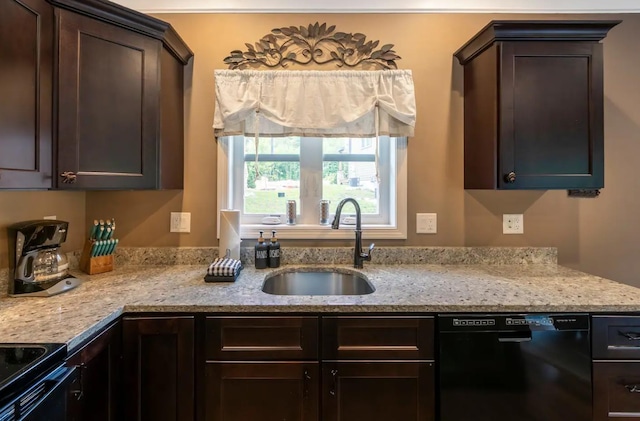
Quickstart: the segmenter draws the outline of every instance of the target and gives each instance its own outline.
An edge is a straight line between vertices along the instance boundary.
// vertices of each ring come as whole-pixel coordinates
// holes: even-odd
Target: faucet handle
[[[371,243],[368,249],[368,252],[364,253],[361,252],[361,257],[366,260],[369,261],[371,260],[371,255],[375,245],[374,243]]]

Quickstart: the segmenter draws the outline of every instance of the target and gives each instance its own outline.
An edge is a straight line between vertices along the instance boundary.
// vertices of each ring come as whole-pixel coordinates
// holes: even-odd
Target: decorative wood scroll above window
[[[280,67],[285,67],[290,63],[305,65],[311,63],[321,65],[335,62],[338,67],[355,67],[362,64],[369,64],[384,69],[397,69],[396,60],[401,59],[393,49],[394,44],[387,44],[378,49],[379,41],[366,41],[366,35],[359,33],[334,32],[335,24],[327,27],[326,23],[321,24],[317,23],[306,26],[292,26],[273,29],[270,34],[264,36],[253,45],[246,43],[247,51],[234,50],[223,61],[232,69],[241,69],[264,66],[271,68]]]

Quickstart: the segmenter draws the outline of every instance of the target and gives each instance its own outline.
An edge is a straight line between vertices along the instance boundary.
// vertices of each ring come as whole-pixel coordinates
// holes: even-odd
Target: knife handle
[[[106,240],[102,240],[102,245],[100,251],[99,256],[104,256],[106,253],[108,245]]]
[[[115,245],[115,240],[111,239],[107,241],[109,241],[107,252],[106,254],[109,255],[113,254],[114,249]]]
[[[106,227],[104,231],[101,239],[103,240],[107,240],[110,238],[112,229],[108,227]]]
[[[100,255],[101,256],[107,255],[106,254],[108,248],[108,244],[107,240],[103,240],[102,243],[103,243]]]
[[[94,220],[93,223],[93,225],[91,226],[89,238],[90,240],[94,240],[97,232],[98,226],[98,220]]]

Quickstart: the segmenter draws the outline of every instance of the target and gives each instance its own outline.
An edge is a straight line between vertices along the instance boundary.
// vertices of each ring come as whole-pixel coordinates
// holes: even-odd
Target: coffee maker
[[[9,296],[49,296],[61,293],[76,287],[81,282],[69,274],[69,265],[66,254],[62,252],[60,246],[66,241],[68,222],[53,220],[33,220],[16,223],[8,227],[10,273],[9,286]]]

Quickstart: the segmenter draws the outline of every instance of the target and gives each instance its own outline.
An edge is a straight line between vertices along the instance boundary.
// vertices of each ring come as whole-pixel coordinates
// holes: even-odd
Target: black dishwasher
[[[440,315],[438,319],[439,341],[440,421],[590,421],[592,417],[591,367],[589,327],[589,317],[585,315],[563,314],[506,314],[470,315]]]

